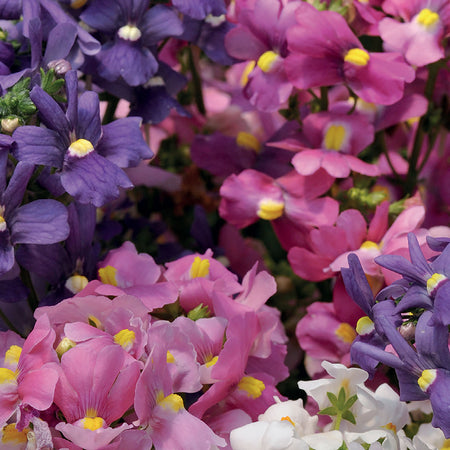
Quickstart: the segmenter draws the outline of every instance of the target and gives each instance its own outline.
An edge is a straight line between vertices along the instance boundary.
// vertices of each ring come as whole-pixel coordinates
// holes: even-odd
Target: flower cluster
[[[25,450],[59,448],[82,449],[286,448],[313,449],[441,448],[450,436],[450,356],[449,352],[450,294],[449,83],[450,4],[443,0],[0,0],[0,431],[0,447]],[[297,388],[298,384],[311,398],[302,409]]]

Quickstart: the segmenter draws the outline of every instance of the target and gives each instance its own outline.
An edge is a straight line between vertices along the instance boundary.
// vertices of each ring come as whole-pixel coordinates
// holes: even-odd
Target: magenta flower
[[[299,5],[299,1],[285,2],[281,0],[257,0],[251,9],[241,9],[237,15],[238,25],[228,33],[225,39],[225,45],[228,53],[237,59],[249,61],[245,74],[241,80],[244,87],[244,95],[259,109],[267,111],[277,110],[281,104],[287,100],[292,90],[292,83],[287,79],[283,63],[288,53],[287,49],[286,32],[295,22],[294,12]]]
[[[286,249],[297,243],[305,241],[305,235],[313,226],[331,225],[337,217],[338,211],[338,205],[336,201],[328,197],[316,198],[327,191],[334,179],[323,170],[316,172],[312,177],[305,177],[293,171],[282,177],[275,179],[249,168],[238,175],[232,175],[226,179],[220,190],[222,199],[219,208],[220,215],[231,224],[239,228],[243,228],[255,222],[259,219],[270,220],[281,243]]]
[[[295,13],[298,25],[291,27],[287,32],[288,48],[292,53],[285,59],[285,67],[288,78],[296,87],[303,89],[340,84],[345,84],[357,95],[366,101],[382,104],[391,104],[399,100],[403,96],[404,83],[413,81],[415,77],[414,70],[404,62],[403,57],[397,53],[370,53],[365,50],[342,16],[332,11],[319,11],[307,3],[301,3]]]
[[[450,5],[447,0],[417,0],[413,1],[397,0],[386,0],[383,4],[383,9],[389,14],[401,18],[405,22],[401,22],[387,17],[380,21],[379,26],[380,35],[384,42],[384,48],[389,51],[397,51],[403,54],[405,58],[410,64],[421,67],[446,57],[443,41],[450,31]]]

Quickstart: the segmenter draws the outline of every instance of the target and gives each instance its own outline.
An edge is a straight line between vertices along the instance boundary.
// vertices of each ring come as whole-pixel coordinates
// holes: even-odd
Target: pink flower
[[[383,104],[391,104],[401,99],[403,95],[404,83],[413,81],[415,77],[415,71],[403,61],[403,57],[397,53],[368,53],[362,46],[358,39],[353,33],[342,16],[334,11],[319,11],[304,1],[295,12],[297,25],[290,28],[287,32],[288,47],[291,53],[285,60],[286,73],[291,82],[300,89],[341,84],[345,84],[365,101]]]
[[[444,58],[445,52],[443,41],[450,31],[450,6],[447,0],[386,0],[383,4],[383,9],[389,14],[402,18],[404,23],[391,18],[385,18],[379,22],[380,35],[384,42],[384,48],[389,51],[397,51],[403,54],[406,60],[411,64],[421,67]]]

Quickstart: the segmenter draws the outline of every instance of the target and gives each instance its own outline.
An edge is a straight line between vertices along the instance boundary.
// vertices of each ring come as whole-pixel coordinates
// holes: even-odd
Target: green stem
[[[14,325],[8,318],[4,312],[0,309],[0,317],[10,330],[18,334],[22,337],[24,338],[26,337],[22,335]]]
[[[197,48],[195,58],[194,53],[190,45],[188,48],[188,55],[189,65],[192,77],[192,83],[194,92],[195,102],[198,109],[201,114],[205,116],[206,112],[203,97],[201,79],[198,72],[197,63],[199,50]]]
[[[34,312],[38,306],[39,305],[39,301],[30,276],[29,272],[25,269],[21,267],[21,277],[22,281],[28,288],[30,293],[29,294],[27,298],[27,301],[30,307],[32,312]]]
[[[107,106],[103,119],[102,124],[107,124],[113,121],[114,120],[114,116],[119,102],[118,98],[112,96],[109,100],[107,104]]]
[[[393,173],[395,178],[399,180],[400,178],[399,174],[396,171],[389,156],[386,143],[384,131],[378,131],[375,136],[375,140],[376,144],[380,147],[382,152],[385,156],[389,166]]]
[[[328,89],[326,86],[322,86],[321,88],[320,86],[320,91],[321,95],[320,100],[320,110],[323,111],[327,111],[328,109]]]
[[[339,430],[340,428],[340,424],[342,420],[342,412],[339,411],[337,415],[336,416],[336,421],[334,427],[335,430]]]

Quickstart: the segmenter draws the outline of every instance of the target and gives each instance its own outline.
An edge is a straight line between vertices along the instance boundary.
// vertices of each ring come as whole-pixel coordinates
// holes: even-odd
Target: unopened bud
[[[15,118],[5,118],[1,120],[1,129],[4,134],[12,134],[16,128],[20,127],[20,122],[18,117],[13,117]]]
[[[54,70],[56,76],[61,77],[63,77],[66,73],[72,69],[71,64],[67,60],[61,59],[56,59],[58,60],[53,60],[48,63],[48,68]]]
[[[416,328],[414,324],[410,322],[409,322],[402,324],[399,330],[400,333],[405,340],[409,341],[415,338],[415,329]]]

